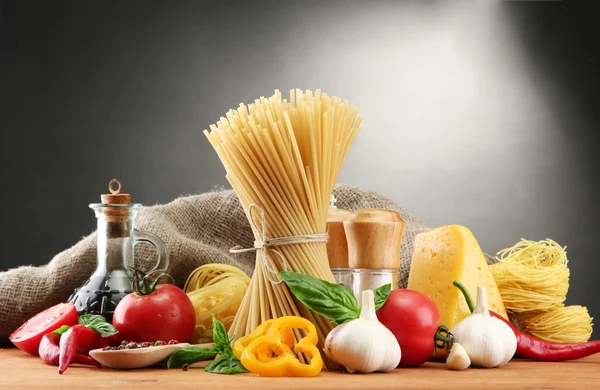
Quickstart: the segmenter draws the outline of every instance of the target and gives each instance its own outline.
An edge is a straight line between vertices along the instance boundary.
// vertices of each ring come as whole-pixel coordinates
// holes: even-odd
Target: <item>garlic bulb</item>
[[[463,347],[458,343],[453,343],[448,356],[446,362],[448,369],[455,370],[462,370],[466,369],[471,365],[471,361],[468,355]]]
[[[374,294],[372,290],[364,290],[361,296],[361,313],[359,318],[338,326],[329,333],[325,341],[324,352],[329,358],[342,365],[350,372],[370,373],[376,371],[388,372],[396,368],[400,362],[401,350],[396,337],[383,325],[378,321],[375,311]]]
[[[470,359],[473,366],[488,368],[499,367],[506,363],[512,358],[516,351],[517,343],[516,336],[509,326],[499,319],[490,316],[488,308],[486,292],[484,286],[478,286],[477,291],[477,302],[473,313],[458,324],[451,332],[454,336],[455,342],[459,343],[463,347]]]

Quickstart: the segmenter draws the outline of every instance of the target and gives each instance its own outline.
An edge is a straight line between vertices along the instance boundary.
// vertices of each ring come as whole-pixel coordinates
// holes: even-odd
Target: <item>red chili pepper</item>
[[[536,338],[522,332],[506,319],[494,312],[490,311],[490,315],[500,319],[511,327],[517,339],[517,348],[516,353],[519,357],[529,359],[541,361],[561,361],[577,359],[592,355],[600,352],[600,340],[580,343],[568,343],[566,344],[550,342]]]
[[[580,343],[570,343],[566,344],[549,342],[532,336],[522,332],[506,319],[494,312],[490,311],[491,316],[498,318],[510,326],[516,336],[517,342],[517,346],[516,355],[522,358],[530,359],[540,361],[551,361],[555,362],[583,358],[600,352],[600,340]],[[453,285],[460,289],[463,294],[471,312],[474,310],[474,304],[471,296],[462,283],[458,281],[454,281]]]
[[[62,374],[74,360],[78,356],[77,352],[78,350],[84,353],[88,353],[93,348],[97,335],[93,330],[81,324],[75,325],[61,336],[60,341],[59,373]]]
[[[39,355],[45,364],[59,366],[60,350],[59,344],[61,336],[54,333],[49,333],[44,335],[40,343],[39,350]],[[99,363],[89,356],[82,354],[76,353],[71,362],[86,365],[92,365],[98,367],[102,367]]]

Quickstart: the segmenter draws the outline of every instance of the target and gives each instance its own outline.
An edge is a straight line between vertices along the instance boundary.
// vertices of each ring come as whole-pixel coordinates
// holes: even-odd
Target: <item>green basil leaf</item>
[[[245,373],[249,371],[242,365],[241,361],[237,359],[234,355],[230,355],[229,358],[229,368],[225,369],[222,374],[227,374],[227,375],[239,373]]]
[[[210,373],[225,374],[232,374],[248,372],[243,366],[239,360],[233,355],[226,356],[222,356],[214,360],[205,367],[205,370]]]
[[[106,318],[101,315],[84,314],[80,316],[79,315],[78,322],[79,324],[87,326],[87,325],[94,324],[100,322],[106,322]]]
[[[103,337],[108,337],[117,334],[118,332],[114,326],[106,321],[105,317],[101,315],[84,314],[79,317],[78,323],[83,325],[91,329]]]
[[[59,328],[53,331],[52,333],[56,334],[60,336],[61,335],[71,328],[71,327],[67,325],[64,325]]]
[[[117,329],[111,324],[110,324],[106,322],[101,323],[99,322],[97,323],[88,325],[86,326],[102,336],[103,337],[109,337],[114,335],[118,333]]]
[[[389,283],[387,284],[379,287],[373,290],[374,294],[375,310],[378,310],[384,305],[388,298],[390,294],[391,290],[391,284]]]
[[[213,338],[214,344],[213,348],[218,354],[223,355],[227,355],[232,353],[230,342],[231,341],[228,336],[227,331],[223,323],[216,319],[216,317],[212,314],[213,320]]]
[[[295,296],[300,301],[311,310],[333,321],[339,325],[358,318],[360,313],[356,299],[350,290],[344,286],[328,282],[309,275],[293,272],[281,271],[280,275]]]
[[[167,368],[181,368],[185,364],[192,364],[196,362],[211,359],[216,356],[216,352],[213,349],[196,347],[191,346],[191,347],[182,348],[173,353],[168,359],[167,364],[166,363]]]

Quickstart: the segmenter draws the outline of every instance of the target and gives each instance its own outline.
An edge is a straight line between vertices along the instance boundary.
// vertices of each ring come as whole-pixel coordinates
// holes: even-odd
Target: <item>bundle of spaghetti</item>
[[[333,326],[328,320],[311,312],[294,297],[279,277],[278,272],[286,270],[308,274],[331,282],[335,282],[327,261],[326,240],[326,223],[330,196],[350,146],[360,127],[362,120],[356,107],[338,98],[317,92],[295,90],[290,92],[290,100],[282,99],[279,90],[269,99],[262,97],[248,106],[241,104],[237,110],[231,110],[205,133],[217,153],[227,172],[226,176],[239,198],[255,235],[256,265],[249,287],[230,329],[230,335],[239,338],[249,333],[265,320],[290,315],[299,315],[313,322],[316,326],[321,349],[326,336]],[[325,361],[327,368],[335,367],[331,361]]]
[[[498,253],[499,262],[491,266],[492,273],[500,292],[507,311],[517,312],[549,310],[563,306],[569,286],[569,270],[567,266],[566,250],[553,240],[531,241],[522,239],[519,243]]]
[[[196,343],[212,342],[213,338],[212,315],[223,323],[226,329],[230,329],[237,311],[249,286],[250,278],[241,270],[233,266],[222,264],[206,264],[195,269],[189,276],[185,284],[184,289],[194,306],[196,317],[196,328],[191,342]]]
[[[564,304],[569,286],[569,273],[566,249],[554,241],[549,239],[538,241],[531,241],[522,239],[519,243],[498,253],[499,262],[490,267],[508,313],[515,315],[522,329],[526,332],[544,340],[562,343],[587,341],[591,337],[592,327],[592,320],[586,308],[581,306],[565,306]]]
[[[559,343],[576,343],[588,341],[592,334],[592,319],[589,314],[587,308],[579,305],[570,305],[548,311],[536,312],[526,312],[521,314],[521,319],[525,332],[542,339]]]

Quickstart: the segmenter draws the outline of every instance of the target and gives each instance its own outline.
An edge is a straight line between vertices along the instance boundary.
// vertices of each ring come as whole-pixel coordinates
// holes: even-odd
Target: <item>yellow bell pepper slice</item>
[[[323,361],[317,346],[318,338],[315,326],[309,321],[301,317],[293,316],[287,316],[274,320],[266,330],[266,333],[255,338],[244,348],[240,359],[244,367],[250,371],[262,376],[277,377],[289,376],[298,377],[314,377],[322,370]],[[293,328],[303,329],[309,333],[297,343],[293,344]],[[307,364],[302,363],[295,357],[296,353],[303,353],[311,358],[311,362]],[[268,357],[272,351],[277,356],[273,358]],[[287,339],[291,333],[291,343]],[[291,348],[293,345],[293,353]]]
[[[248,335],[237,340],[234,344],[232,349],[235,356],[240,359],[245,348],[255,339],[266,334],[269,329],[275,320],[275,318],[264,322]],[[281,330],[281,341],[290,347],[294,346],[295,337],[291,328],[285,328]],[[271,359],[269,349],[265,347],[257,354],[259,361],[265,361]]]
[[[237,340],[233,345],[232,350],[237,359],[241,359],[241,356],[245,348],[254,340],[260,336],[264,335],[271,325],[275,320],[271,319],[264,322],[260,325],[252,332],[244,337]]]

